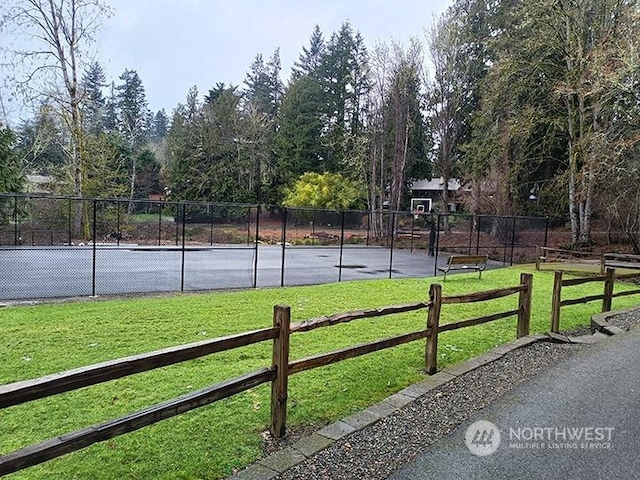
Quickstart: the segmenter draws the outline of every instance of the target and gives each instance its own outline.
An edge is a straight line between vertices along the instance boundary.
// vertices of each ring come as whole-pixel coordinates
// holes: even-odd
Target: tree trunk
[[[479,211],[480,206],[481,190],[481,183],[479,179],[472,179],[472,184],[471,201],[470,210],[473,215],[477,215]]]
[[[577,155],[575,149],[575,140],[574,129],[572,120],[573,114],[572,102],[568,95],[565,99],[565,103],[567,110],[567,124],[569,140],[568,145],[569,168],[568,169],[569,173],[568,198],[569,213],[571,229],[572,244],[576,244],[579,237],[579,221],[577,212],[576,195],[576,184],[578,171],[577,164]]]
[[[71,108],[71,154],[74,182],[74,194],[77,198],[74,211],[74,236],[82,236],[84,240],[88,240],[91,236],[90,226],[87,215],[83,206],[83,199],[85,172],[83,157],[81,122],[79,105],[77,99],[72,99]]]
[[[449,222],[448,223],[449,218],[447,214],[449,213],[449,193],[448,184],[449,178],[448,174],[442,174],[443,184],[443,189],[441,195],[442,205],[443,203],[442,213],[444,214],[443,219],[443,229],[446,233],[450,231]]]
[[[130,198],[128,208],[128,214],[131,215],[133,211],[134,199],[135,192],[136,170],[136,162],[135,157],[132,162],[132,172],[130,184]]]

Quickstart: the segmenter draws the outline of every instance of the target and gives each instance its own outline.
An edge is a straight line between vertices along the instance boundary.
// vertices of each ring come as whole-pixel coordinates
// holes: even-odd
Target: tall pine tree
[[[93,62],[86,70],[83,76],[81,84],[83,91],[83,100],[82,104],[83,116],[82,120],[86,132],[95,135],[104,131],[105,127],[105,118],[106,100],[103,94],[103,89],[106,85],[106,77],[103,67],[97,62]]]
[[[320,27],[316,24],[310,38],[309,48],[303,46],[303,50],[299,57],[299,60],[295,62],[292,71],[291,83],[302,76],[314,77],[317,78],[323,57],[325,53],[325,42]]]

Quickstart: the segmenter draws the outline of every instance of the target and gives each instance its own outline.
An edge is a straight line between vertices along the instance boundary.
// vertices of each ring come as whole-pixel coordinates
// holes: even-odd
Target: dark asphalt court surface
[[[281,246],[261,245],[257,250],[251,246],[245,247],[189,248],[184,252],[184,272],[182,268],[183,253],[180,248],[162,247],[155,248],[122,245],[118,247],[98,247],[95,253],[96,273],[93,277],[93,249],[88,247],[32,248],[23,247],[0,249],[0,300],[18,300],[92,295],[94,283],[96,295],[113,295],[135,293],[186,291],[240,288],[258,287],[304,285],[379,278],[393,278],[434,276],[434,258],[427,256],[425,251],[414,251],[373,247],[345,247],[341,253],[337,247],[286,247],[284,257],[285,274],[282,278],[283,250]],[[446,256],[438,258],[438,264],[445,264]]]

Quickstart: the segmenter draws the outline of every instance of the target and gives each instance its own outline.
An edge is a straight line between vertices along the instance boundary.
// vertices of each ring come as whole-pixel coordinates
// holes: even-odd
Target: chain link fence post
[[[14,246],[18,246],[19,244],[18,222],[18,195],[14,196],[14,209],[13,213],[14,231]]]
[[[186,203],[181,203],[182,217],[182,235],[181,258],[181,287],[180,291],[184,292],[185,268],[185,243],[186,237],[185,239],[186,233]]]
[[[395,238],[396,222],[396,212],[394,211],[391,215],[391,227],[390,231],[391,235],[390,244],[390,250],[389,279],[392,279],[393,260],[394,242]]]
[[[338,282],[341,282],[342,275],[343,255],[344,242],[345,226],[345,212],[343,209],[341,212],[341,232],[340,241],[339,264],[339,269]]]
[[[281,277],[280,286],[283,287],[285,279],[285,267],[286,245],[287,219],[288,210],[285,206],[284,213],[282,223],[282,229],[281,240],[282,248],[281,271]]]
[[[253,279],[253,288],[257,288],[258,263],[259,240],[261,205],[257,205],[256,208],[255,237],[254,249],[254,256]],[[249,218],[251,211],[251,206],[249,212]]]
[[[95,297],[96,295],[96,291],[97,259],[97,203],[97,199],[93,199],[93,212],[92,227],[93,231],[92,235],[93,239],[92,254],[92,296]]]

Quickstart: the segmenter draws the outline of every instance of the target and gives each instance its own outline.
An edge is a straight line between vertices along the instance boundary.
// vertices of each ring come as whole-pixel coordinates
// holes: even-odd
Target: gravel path
[[[608,322],[624,330],[628,331],[631,327],[640,322],[640,308],[623,313],[608,318]]]
[[[468,419],[472,413],[488,405],[515,386],[526,381],[547,367],[555,364],[585,346],[574,344],[557,344],[549,342],[540,342],[507,354],[502,358],[455,379],[436,389],[382,420],[337,442],[278,477],[282,479],[382,479],[440,438]]]

